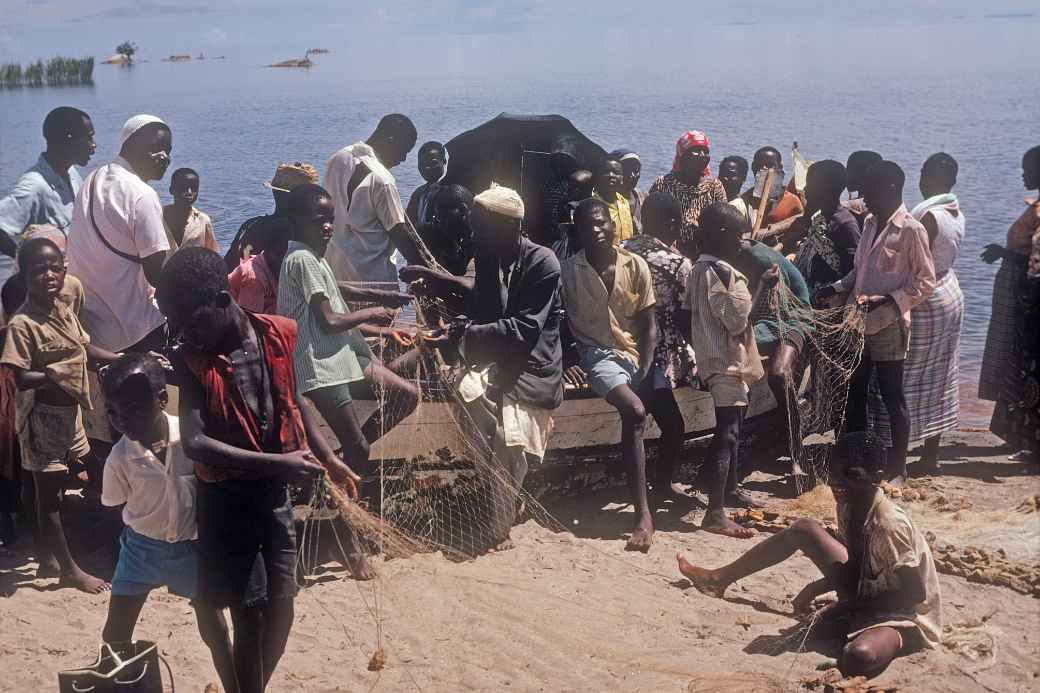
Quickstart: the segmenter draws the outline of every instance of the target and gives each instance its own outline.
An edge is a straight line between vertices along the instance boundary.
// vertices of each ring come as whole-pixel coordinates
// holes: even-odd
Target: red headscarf
[[[676,152],[672,169],[673,172],[678,172],[680,168],[680,161],[683,155],[689,150],[696,147],[702,147],[706,149],[711,149],[707,135],[700,131],[692,130],[686,132],[680,136],[676,144]],[[706,176],[710,174],[708,166],[706,166],[702,175]]]

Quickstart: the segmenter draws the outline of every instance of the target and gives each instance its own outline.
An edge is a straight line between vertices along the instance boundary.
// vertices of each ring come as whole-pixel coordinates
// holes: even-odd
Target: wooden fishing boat
[[[456,404],[449,402],[426,402],[371,447],[370,459],[393,460],[406,460],[443,458],[445,450],[453,457],[463,457],[469,448],[459,423],[464,414]],[[587,390],[568,390],[563,403],[553,414],[554,425],[545,462],[551,462],[584,455],[595,450],[619,445],[621,427],[618,412],[602,398]],[[711,433],[715,425],[714,406],[710,393],[684,385],[674,392],[686,424],[686,439],[691,440]],[[764,378],[753,386],[748,418],[752,419],[771,412],[777,406],[766,382]],[[358,416],[363,422],[377,408],[378,402],[371,400],[355,400]],[[661,432],[651,420],[645,434],[646,441],[656,441]],[[335,439],[330,430],[325,429],[330,439],[335,445]]]

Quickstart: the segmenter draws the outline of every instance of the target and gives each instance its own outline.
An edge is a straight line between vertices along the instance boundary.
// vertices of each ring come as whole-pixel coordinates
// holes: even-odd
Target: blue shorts
[[[169,593],[191,599],[196,595],[198,576],[198,554],[196,541],[169,542],[152,539],[125,527],[120,538],[120,550],[117,565],[111,583],[111,594],[118,596],[130,596],[146,594],[155,588],[167,586]]]
[[[636,390],[639,384],[636,380],[637,366],[614,350],[593,347],[584,349],[581,355],[581,367],[585,371],[588,384],[597,395],[604,397],[612,390],[621,385],[627,385]]]

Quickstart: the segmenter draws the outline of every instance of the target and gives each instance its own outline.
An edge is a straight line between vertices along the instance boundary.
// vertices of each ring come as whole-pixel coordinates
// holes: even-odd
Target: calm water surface
[[[606,149],[629,146],[642,154],[645,188],[670,166],[675,136],[692,127],[710,134],[714,163],[730,153],[750,158],[757,147],[772,143],[787,155],[794,140],[808,159],[845,158],[853,149],[872,148],[902,165],[907,174],[907,204],[918,202],[917,179],[921,163],[930,154],[944,149],[960,162],[959,195],[969,226],[956,268],[968,304],[961,344],[965,424],[985,424],[989,409],[973,399],[989,313],[994,267],[977,259],[984,244],[1002,241],[1007,228],[1022,209],[1021,154],[1036,141],[1040,109],[1013,66],[992,66],[970,76],[942,79],[925,65],[909,71],[865,68],[855,79],[817,68],[797,83],[781,79],[765,84],[740,77],[638,73],[608,80],[593,74],[557,74],[492,81],[476,76],[358,80],[332,55],[319,57],[311,70],[266,69],[242,60],[182,63],[146,62],[127,69],[98,65],[93,87],[0,92],[0,190],[5,191],[41,151],[40,125],[46,112],[57,105],[75,105],[93,116],[99,149],[90,166],[102,165],[117,153],[119,127],[132,113],[155,113],[171,124],[174,135],[173,168],[190,165],[201,173],[200,207],[212,216],[219,240],[226,245],[244,219],[272,209],[271,193],[264,186],[279,161],[308,161],[322,171],[327,157],[342,146],[366,137],[381,114],[398,111],[413,117],[421,140],[446,140],[502,112],[563,114]],[[404,199],[420,181],[412,157],[394,171]],[[167,180],[155,185],[166,202]]]

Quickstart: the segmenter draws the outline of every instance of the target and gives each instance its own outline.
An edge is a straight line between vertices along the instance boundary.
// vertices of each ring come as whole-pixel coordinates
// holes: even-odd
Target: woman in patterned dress
[[[1037,238],[1040,233],[1040,199],[1026,199],[1026,208],[1009,229],[1007,249],[1002,249],[1005,267],[1013,262],[1014,274],[1011,280],[1013,307],[1013,324],[1002,383],[990,427],[992,431],[1019,452],[1021,458],[1035,460],[1040,452],[1040,332],[1037,328],[1040,318],[1040,262],[1037,258]],[[1022,161],[1023,181],[1027,189],[1040,191],[1040,145],[1027,151]]]
[[[703,132],[692,130],[683,134],[677,141],[676,152],[671,172],[657,178],[650,189],[650,193],[663,192],[671,194],[679,204],[682,213],[680,237],[678,243],[679,250],[689,258],[695,258],[699,253],[696,248],[695,235],[701,210],[714,202],[727,202],[727,195],[721,181],[711,176],[708,167],[710,160],[710,146],[708,138]]]
[[[650,268],[656,301],[655,310],[658,329],[658,343],[654,356],[654,368],[641,394],[647,411],[651,414],[661,431],[658,448],[656,475],[653,489],[659,496],[670,493],[675,463],[681,448],[685,432],[685,422],[674,396],[674,389],[689,380],[694,366],[692,349],[684,335],[689,332],[690,316],[682,307],[686,293],[687,280],[692,269],[690,261],[675,250],[674,245],[680,234],[682,210],[675,197],[661,192],[649,195],[643,202],[643,233],[625,242],[625,249],[643,258]]]

